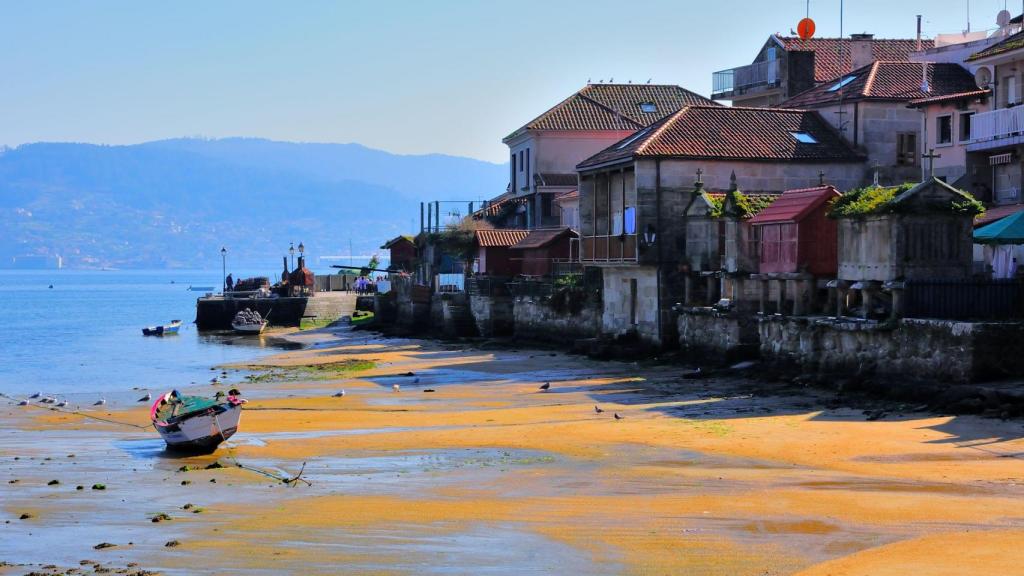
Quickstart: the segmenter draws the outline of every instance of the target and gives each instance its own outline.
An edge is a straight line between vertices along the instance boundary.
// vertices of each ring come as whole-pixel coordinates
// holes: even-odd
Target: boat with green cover
[[[229,438],[237,431],[240,420],[242,406],[246,401],[240,397],[238,390],[232,389],[225,399],[186,395],[174,390],[160,396],[151,408],[151,417],[154,427],[165,441],[169,449],[200,452],[215,450],[218,445]]]

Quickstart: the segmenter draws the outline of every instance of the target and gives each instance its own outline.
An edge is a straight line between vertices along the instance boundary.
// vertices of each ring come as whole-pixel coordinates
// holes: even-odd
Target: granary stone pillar
[[[776,295],[776,312],[781,315],[785,315],[786,311],[785,307],[787,290],[787,281],[782,278],[776,278],[775,280],[778,291]]]
[[[800,279],[788,279],[786,282],[788,291],[792,294],[793,300],[792,315],[797,316],[802,316],[806,313],[805,308],[805,296],[804,281]]]
[[[684,305],[688,307],[692,306],[693,300],[693,277],[691,273],[687,273],[684,277]]]
[[[713,305],[719,300],[718,293],[719,284],[716,275],[712,274],[706,274],[705,279],[707,292],[708,304]]]
[[[890,319],[897,319],[903,317],[904,313],[905,291],[905,282],[889,282],[884,286],[889,289],[892,295],[891,309],[890,314]]]
[[[846,309],[846,303],[849,287],[849,283],[842,280],[838,280],[835,287],[836,301],[836,315],[837,319],[843,317]]]
[[[767,315],[767,305],[770,294],[770,286],[768,281],[765,277],[758,275],[751,275],[751,279],[757,281],[759,285],[759,312],[763,315]]]

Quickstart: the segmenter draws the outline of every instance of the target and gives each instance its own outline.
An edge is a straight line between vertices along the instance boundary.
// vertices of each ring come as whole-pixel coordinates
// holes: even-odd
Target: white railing
[[[972,141],[981,141],[1005,138],[1024,133],[1024,106],[1017,107],[974,114],[971,118],[971,130],[970,135]]]
[[[771,60],[769,61],[755,62],[753,64],[713,73],[713,93],[730,92],[739,89],[743,89],[759,85],[775,85],[779,79],[779,60]]]

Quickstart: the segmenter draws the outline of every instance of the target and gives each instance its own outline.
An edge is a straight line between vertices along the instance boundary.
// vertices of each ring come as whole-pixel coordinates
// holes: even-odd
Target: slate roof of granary
[[[689,106],[655,124],[635,133],[582,162],[576,167],[581,170],[641,157],[666,157],[690,159],[748,161],[835,162],[861,162],[864,157],[854,149],[816,112],[803,110],[709,106]]]

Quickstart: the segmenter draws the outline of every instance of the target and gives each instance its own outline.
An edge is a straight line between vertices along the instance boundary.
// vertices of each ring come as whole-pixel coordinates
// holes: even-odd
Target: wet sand
[[[1024,422],[914,413],[891,406],[888,418],[867,422],[861,405],[826,409],[826,399],[812,391],[754,386],[739,374],[684,380],[681,368],[592,361],[540,350],[482,350],[406,340],[378,340],[364,333],[318,331],[294,336],[311,347],[260,360],[261,366],[230,366],[226,385],[193,387],[200,394],[239,385],[248,398],[240,432],[211,456],[171,458],[147,423],[148,405],[134,402],[141,392],[128,390],[97,411],[88,405],[84,412],[116,423],[45,409],[0,405],[0,563],[0,573],[23,574],[53,564],[57,572],[89,559],[126,573],[143,569],[168,574],[215,573],[379,574],[442,573],[477,574],[569,573],[590,574],[1024,574]],[[235,461],[287,478],[299,472],[311,483],[291,486],[234,465]],[[344,371],[354,361],[374,362],[370,370]],[[150,521],[163,512],[172,520]],[[226,468],[202,469],[217,461]],[[94,550],[103,541],[117,546]]]

